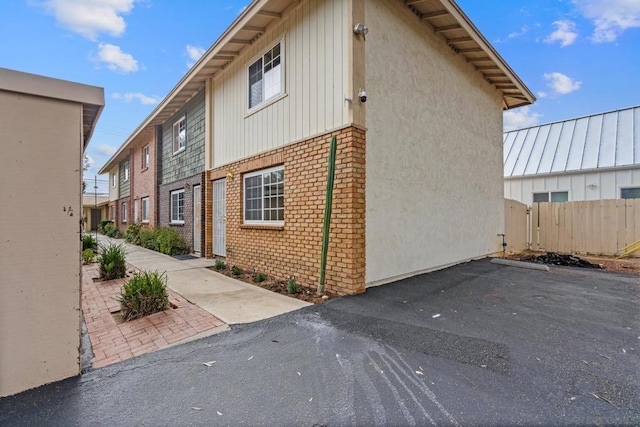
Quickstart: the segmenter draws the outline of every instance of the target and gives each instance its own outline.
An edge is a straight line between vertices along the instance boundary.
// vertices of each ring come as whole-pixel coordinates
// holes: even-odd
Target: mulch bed
[[[579,256],[553,253],[549,253],[530,251],[525,251],[520,253],[510,255],[506,258],[522,261],[533,262],[556,265],[566,265],[578,267],[598,268],[609,271],[640,275],[640,257],[632,257],[620,259],[615,257],[588,255],[581,255]],[[553,261],[562,262],[566,261],[566,264],[557,264]],[[591,267],[587,266],[588,263]]]
[[[212,270],[225,275],[231,278],[239,280],[267,290],[315,304],[320,304],[339,295],[325,291],[325,295],[318,295],[315,288],[298,282],[297,287],[299,292],[295,294],[288,293],[285,279],[280,279],[267,275],[265,280],[261,282],[255,282],[256,273],[241,271],[240,275],[233,275],[230,267],[225,265],[221,270],[214,267],[208,267]]]

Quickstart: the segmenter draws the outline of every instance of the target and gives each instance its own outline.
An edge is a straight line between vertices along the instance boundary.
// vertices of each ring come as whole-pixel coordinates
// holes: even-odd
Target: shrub
[[[286,288],[288,293],[291,294],[297,294],[299,291],[297,283],[294,277],[290,277],[287,281],[286,284]]]
[[[258,283],[264,282],[263,281],[267,278],[265,274],[260,272],[255,275],[253,280]]]
[[[165,227],[160,227],[156,229],[156,239],[159,253],[160,252],[167,255],[177,255],[189,253],[189,246],[181,235],[173,229]]]
[[[93,262],[95,257],[95,254],[93,250],[89,248],[88,248],[84,250],[83,249],[82,255],[83,263],[85,264],[89,264]]]
[[[82,247],[83,251],[90,249],[95,252],[97,249],[98,244],[96,239],[92,235],[86,234],[82,236]]]
[[[138,223],[133,223],[128,226],[125,232],[125,238],[128,243],[139,245],[140,241],[140,235],[142,228],[142,224]]]
[[[168,294],[166,286],[167,279],[165,273],[160,274],[156,271],[150,272],[146,271],[135,274],[123,287],[117,298],[121,305],[121,313],[123,320],[127,321],[135,319],[168,309],[169,305]]]
[[[238,276],[242,274],[242,270],[238,267],[237,266],[233,266],[231,269],[231,274],[235,276]]]
[[[121,244],[110,244],[109,246],[101,245],[100,249],[101,251],[101,255],[99,260],[100,266],[100,276],[105,280],[109,280],[123,278],[126,276],[126,264],[125,262],[126,252],[124,248]]]
[[[142,247],[156,251],[160,251],[159,250],[157,239],[157,234],[155,229],[143,228],[140,232],[138,238],[139,242],[137,243]]]
[[[222,260],[218,259],[215,261],[214,268],[214,269],[220,271],[218,270],[223,270],[225,267],[225,262]]]
[[[113,221],[109,220],[101,220],[98,227],[98,231],[103,234],[105,234],[105,228],[107,224],[109,224],[113,225]]]
[[[112,223],[109,223],[104,226],[104,234],[109,237],[116,238],[121,238],[121,234],[117,227]]]

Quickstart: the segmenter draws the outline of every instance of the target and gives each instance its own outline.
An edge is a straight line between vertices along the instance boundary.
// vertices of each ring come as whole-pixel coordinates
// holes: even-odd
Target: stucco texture
[[[502,109],[500,95],[464,59],[458,56],[423,22],[399,2],[366,2],[365,15],[369,31],[365,43],[366,88],[369,98],[366,104],[367,145],[366,214],[366,283],[371,286],[499,251],[501,242],[497,234],[503,232],[504,212],[502,170]]]

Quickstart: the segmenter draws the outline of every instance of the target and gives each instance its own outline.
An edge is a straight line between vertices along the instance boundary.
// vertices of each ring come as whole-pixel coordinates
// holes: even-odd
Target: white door
[[[139,201],[140,200],[136,199],[134,201],[134,216],[133,221],[134,223],[138,223],[139,221]]]
[[[201,186],[196,184],[193,188],[193,250],[195,254],[200,255],[201,247],[201,235],[202,231],[201,220]]]
[[[213,255],[226,256],[226,179],[222,179],[213,182]]]

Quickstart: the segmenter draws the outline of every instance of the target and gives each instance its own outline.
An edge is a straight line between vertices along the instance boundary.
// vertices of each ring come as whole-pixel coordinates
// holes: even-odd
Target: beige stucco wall
[[[119,166],[117,165],[110,170],[108,174],[109,188],[109,201],[116,201],[119,197]],[[116,175],[115,182],[115,186],[113,180],[113,175]]]
[[[0,397],[8,395],[43,384],[79,374],[80,318],[80,221],[82,217],[81,198],[82,104],[8,92],[0,90],[0,131],[2,135],[3,154],[0,158],[0,194],[3,201],[0,205],[0,348]]]
[[[369,29],[366,39],[366,90],[369,96],[366,106],[367,143],[366,178],[366,280],[369,285],[381,283],[499,251],[501,242],[497,234],[503,232],[504,212],[502,166],[502,119],[501,98],[473,67],[458,56],[431,29],[399,2],[367,1],[365,11],[365,22]]]

